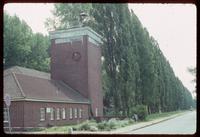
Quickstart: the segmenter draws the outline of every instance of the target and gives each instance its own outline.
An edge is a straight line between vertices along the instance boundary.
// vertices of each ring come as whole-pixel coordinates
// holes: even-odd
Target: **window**
[[[57,111],[57,115],[55,116],[57,116],[57,120],[60,120],[60,109],[58,107],[56,113]]]
[[[72,108],[70,108],[70,119],[74,118],[72,116]]]
[[[62,111],[62,118],[65,119],[66,118],[65,115],[66,115],[65,112],[65,108],[63,108]]]
[[[44,121],[45,119],[45,108],[40,108],[40,121]]]
[[[8,122],[8,109],[6,108],[4,108],[4,122]]]
[[[51,112],[51,108],[47,107],[49,108],[46,108],[46,113],[50,113]]]
[[[74,118],[77,118],[77,108],[75,108],[74,111]]]
[[[50,120],[54,120],[54,109],[52,107],[50,110]]]
[[[98,116],[98,109],[97,107],[95,111],[96,117]]]
[[[82,109],[80,107],[79,112],[79,118],[82,118]]]

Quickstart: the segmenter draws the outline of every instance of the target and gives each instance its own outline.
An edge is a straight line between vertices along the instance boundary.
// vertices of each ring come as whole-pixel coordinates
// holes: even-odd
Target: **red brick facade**
[[[24,101],[20,101],[22,102],[12,102],[10,108],[10,113],[11,127],[24,127]]]
[[[93,114],[95,117],[96,115],[96,107],[98,112],[97,116],[100,117],[98,116],[102,117],[103,115],[103,98],[101,80],[101,51],[100,47],[98,47],[93,44],[89,42],[88,43],[88,77],[88,91],[90,96],[88,97],[91,99],[91,103]]]
[[[13,127],[45,127],[49,125],[55,125],[53,126],[60,125],[65,125],[71,123],[77,123],[85,120],[88,119],[88,105],[86,104],[77,104],[59,103],[39,102],[21,101],[13,101],[10,107],[11,125]],[[46,112],[46,108],[54,108],[54,120],[51,120],[50,117],[50,113],[48,113]],[[45,120],[43,121],[40,120],[40,108],[45,108]],[[60,118],[59,120],[55,119],[57,118],[57,114],[56,109],[59,108],[60,110]],[[65,108],[65,119],[63,119],[62,114],[62,109]],[[77,109],[77,118],[74,117],[74,109]],[[72,108],[72,119],[70,119],[70,108]],[[79,112],[80,108],[82,113],[81,114],[81,118],[79,118]]]
[[[88,97],[88,83],[87,78],[88,80],[87,69],[87,39],[85,36],[83,39],[83,43],[80,41],[75,41],[71,43],[73,44],[69,43],[55,44],[55,40],[52,40],[51,53],[51,78],[57,80],[62,80],[71,87],[76,90],[80,92],[84,97]],[[81,55],[81,57],[79,61],[76,61],[72,59],[74,51],[75,52],[79,52]]]

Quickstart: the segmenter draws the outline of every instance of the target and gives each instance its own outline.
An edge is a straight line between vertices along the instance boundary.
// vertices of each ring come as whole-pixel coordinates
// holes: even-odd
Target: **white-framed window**
[[[51,108],[47,107],[46,109],[46,113],[50,113],[51,112]]]
[[[40,108],[40,121],[44,121],[45,119],[45,108]]]
[[[98,107],[97,109],[96,107],[95,112],[96,118],[98,115]]]
[[[65,108],[62,108],[62,119],[66,119],[66,117]]]
[[[6,108],[4,108],[4,122],[8,122],[8,109]]]
[[[79,118],[82,118],[82,109],[80,107],[79,112]]]
[[[74,118],[77,118],[77,108],[74,108]]]
[[[56,119],[59,120],[60,120],[60,109],[58,107],[56,110]]]
[[[50,108],[50,120],[54,120],[54,108]]]
[[[74,118],[73,117],[72,112],[73,114],[72,109],[73,108],[70,108],[70,119]]]

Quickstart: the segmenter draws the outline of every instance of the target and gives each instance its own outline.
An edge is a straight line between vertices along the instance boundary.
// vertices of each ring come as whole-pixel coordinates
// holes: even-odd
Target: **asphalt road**
[[[192,111],[190,112],[185,114],[169,120],[158,123],[154,125],[149,126],[144,128],[133,131],[132,131],[126,134],[194,134],[196,131],[196,111]]]

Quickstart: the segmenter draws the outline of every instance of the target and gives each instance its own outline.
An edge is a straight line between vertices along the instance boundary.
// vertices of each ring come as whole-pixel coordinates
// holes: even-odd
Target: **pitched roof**
[[[10,94],[12,99],[14,100],[19,99],[39,101],[54,102],[59,102],[80,103],[89,103],[88,99],[84,98],[79,92],[71,88],[63,82],[61,81],[57,81],[50,79],[50,74],[48,73],[38,71],[31,69],[24,68],[16,66],[11,68],[4,71],[4,93],[6,93]]]
[[[14,66],[5,70],[4,71],[4,75],[6,75],[12,73],[23,74],[28,76],[32,76],[41,78],[50,79],[50,74],[45,72],[43,72],[36,70],[22,67],[18,66]]]

